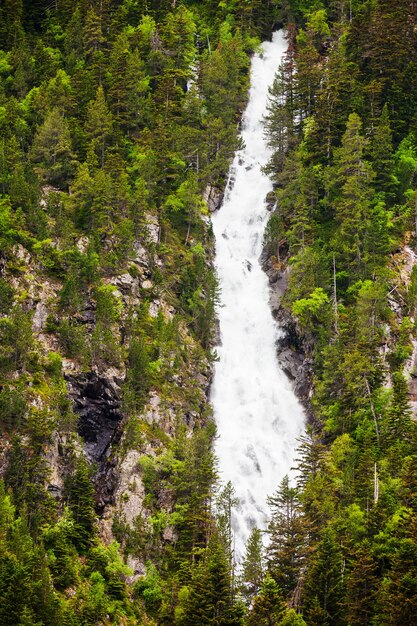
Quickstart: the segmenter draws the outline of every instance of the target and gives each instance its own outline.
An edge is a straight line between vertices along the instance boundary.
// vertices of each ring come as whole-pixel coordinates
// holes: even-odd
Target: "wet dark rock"
[[[289,270],[284,264],[279,264],[275,261],[264,251],[263,258],[261,258],[262,266],[268,277],[271,289],[270,296],[270,304],[273,316],[277,321],[281,330],[281,334],[276,343],[278,359],[281,367],[292,383],[295,393],[305,408],[307,414],[311,419],[313,414],[310,400],[312,393],[312,369],[313,363],[310,355],[311,351],[304,338],[300,336],[295,320],[288,309],[282,303],[288,286]]]
[[[66,376],[69,395],[73,401],[74,412],[79,416],[78,431],[85,443],[85,450],[89,459],[100,464],[105,459],[106,453],[116,434],[119,424],[123,417],[121,409],[121,392],[120,385],[122,381],[114,376],[101,376],[95,372],[70,375]]]

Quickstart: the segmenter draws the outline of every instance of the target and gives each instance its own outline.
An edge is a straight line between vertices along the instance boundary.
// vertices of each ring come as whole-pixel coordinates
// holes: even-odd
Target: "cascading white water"
[[[211,217],[216,241],[216,265],[221,291],[220,305],[218,309],[221,343],[217,350],[219,359],[216,365],[211,398],[219,435],[216,445],[220,474],[223,481],[233,483],[239,503],[232,519],[235,540],[235,553],[237,560],[243,555],[245,543],[253,527],[265,528],[268,516],[267,496],[274,492],[283,477],[291,468],[297,438],[303,430],[304,418],[303,411],[277,361],[276,342],[279,332],[270,310],[268,280],[259,263],[264,231],[268,216],[264,197],[272,190],[272,183],[260,170],[270,157],[263,135],[262,118],[266,110],[268,91],[286,48],[284,35],[279,31],[274,33],[272,42],[262,43],[262,54],[258,54],[252,59],[249,101],[243,120],[242,138],[246,147],[236,154],[231,170],[229,186],[221,209]]]

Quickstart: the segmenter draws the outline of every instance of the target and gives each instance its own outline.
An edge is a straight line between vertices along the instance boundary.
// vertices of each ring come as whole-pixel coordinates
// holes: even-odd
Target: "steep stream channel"
[[[296,440],[303,430],[304,420],[303,410],[294,394],[290,383],[280,367],[276,355],[276,341],[280,331],[273,319],[269,305],[269,287],[267,278],[259,263],[265,226],[268,218],[265,197],[272,188],[272,183],[260,170],[270,157],[263,135],[262,118],[266,110],[268,92],[287,46],[282,31],[274,33],[272,42],[262,43],[262,54],[254,56],[251,69],[251,86],[248,105],[243,118],[242,137],[246,148],[237,152],[231,168],[228,187],[222,207],[213,216],[213,227],[216,240],[216,264],[221,290],[220,305],[218,309],[221,343],[217,350],[219,359],[216,365],[211,399],[219,436],[216,443],[216,450],[222,482],[232,481],[239,503],[233,516],[233,526],[235,541],[235,553],[237,560],[243,555],[245,543],[253,526],[264,529],[268,519],[267,497],[275,491],[284,475],[288,473],[293,463]]]

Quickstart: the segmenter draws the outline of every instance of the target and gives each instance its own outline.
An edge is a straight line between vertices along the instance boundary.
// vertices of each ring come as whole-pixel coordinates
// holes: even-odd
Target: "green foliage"
[[[0,277],[0,314],[6,314],[10,311],[13,301],[14,291],[12,287],[7,283],[7,281]]]
[[[246,621],[247,626],[255,626],[256,624],[260,626],[278,626],[281,622],[285,614],[285,604],[283,600],[282,594],[276,582],[267,574],[264,579],[259,593],[255,598],[251,609]]]
[[[0,486],[0,540],[1,548],[0,567],[1,589],[0,618],[3,623],[18,624],[44,624],[48,626],[58,623],[62,620],[62,611],[58,597],[53,587],[48,568],[46,556],[41,546],[37,545],[31,537],[24,519],[17,517],[9,495],[5,495],[4,484]]]
[[[65,119],[56,107],[47,116],[43,125],[39,127],[33,142],[30,155],[32,161],[35,165],[35,170],[42,179],[51,184],[61,187],[65,187],[68,183],[69,179],[74,167],[74,155],[72,151],[72,145],[70,133],[68,125]]]
[[[297,489],[290,486],[287,475],[282,481],[276,493],[267,500],[271,510],[271,520],[268,527],[269,541],[266,551],[267,570],[286,597],[290,597],[294,591],[303,568],[305,553],[305,527],[302,519]]]
[[[176,623],[180,626],[190,626],[196,624],[206,625],[213,624],[217,626],[236,625],[242,624],[242,617],[240,609],[233,601],[231,589],[230,569],[226,558],[216,537],[214,535],[210,541],[202,559],[196,569],[188,590],[182,592],[183,601],[184,605],[181,612],[177,612],[177,618]]]
[[[291,610],[288,610],[283,619],[281,622],[280,626],[306,626],[306,623],[301,615],[296,613],[297,612],[293,609],[289,609]]]
[[[11,311],[9,316],[0,318],[0,341],[1,345],[0,352],[0,371],[5,373],[16,369],[21,370],[27,369],[30,363],[31,354],[34,344],[32,334],[32,324],[31,315],[25,312],[20,306],[16,305]]]
[[[81,457],[77,464],[73,475],[68,477],[66,489],[68,496],[69,506],[73,519],[73,524],[71,534],[71,540],[80,552],[86,552],[93,543],[95,538],[96,528],[95,512],[93,504],[94,490],[91,480],[91,471],[84,459]]]
[[[404,368],[410,356],[414,334],[416,275],[395,253],[406,242],[415,248],[417,206],[415,137],[417,91],[415,10],[410,0],[367,2],[360,0],[290,0],[268,3],[234,0],[173,3],[55,1],[50,8],[38,1],[5,0],[0,8],[0,418],[7,490],[0,493],[0,623],[87,626],[95,624],[296,624],[344,626],[348,624],[413,624],[415,620],[415,431]],[[301,441],[298,489],[283,483],[273,498],[266,577],[259,530],[251,534],[241,585],[249,611],[247,617],[236,599],[231,568],[231,487],[220,496],[216,533],[212,507],[216,469],[211,448],[214,432],[197,380],[206,369],[213,338],[217,285],[209,260],[213,245],[201,196],[207,185],[223,186],[237,140],[237,124],[247,97],[249,54],[273,26],[285,22],[289,47],[270,93],[264,132],[273,154],[266,170],[275,178],[277,203],[265,239],[280,268],[288,262],[290,283],[282,304],[296,317],[313,368],[315,429]],[[76,447],[75,420],[63,373],[72,367],[77,371],[118,369],[123,379],[123,409],[127,423],[122,450],[138,449],[145,491],[144,510],[130,525],[119,515],[113,527],[122,545],[103,546],[97,536],[94,486],[89,466],[66,448]],[[133,600],[125,580],[130,574],[119,555],[123,549],[148,565],[146,576],[136,583]],[[56,445],[59,470],[67,474],[64,495],[56,502],[47,489],[51,479],[49,461]],[[143,417],[151,389],[159,399],[162,424],[148,423]],[[116,463],[116,443],[105,463]],[[41,319],[45,305],[49,314],[44,326]],[[284,596],[296,610],[286,609]]]
[[[152,564],[148,564],[146,576],[138,581],[135,585],[134,593],[136,597],[143,600],[146,610],[152,615],[156,615],[161,605],[163,597],[160,578],[155,568]]]
[[[317,329],[317,324],[325,324],[329,316],[329,298],[322,288],[316,288],[309,298],[301,299],[294,302],[292,306],[292,313],[298,318],[301,328],[311,332]]]
[[[252,602],[254,597],[259,594],[264,572],[264,564],[262,539],[262,535],[260,529],[254,528],[251,532],[246,547],[245,555],[242,566],[242,571],[239,589],[249,606]]]

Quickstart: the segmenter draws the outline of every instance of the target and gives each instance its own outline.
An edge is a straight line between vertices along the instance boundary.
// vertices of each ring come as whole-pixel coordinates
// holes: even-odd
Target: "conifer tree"
[[[112,134],[113,122],[113,117],[107,106],[103,87],[100,85],[97,90],[95,100],[90,102],[87,109],[86,131],[90,140],[93,144],[94,149],[100,161],[102,167],[104,164],[105,149]]]
[[[372,160],[372,166],[376,175],[374,182],[377,192],[382,191],[390,196],[394,190],[393,172],[394,168],[392,137],[388,107],[386,103],[382,110],[381,116],[375,128],[373,136],[370,145],[370,156]]]
[[[58,109],[54,108],[47,116],[43,125],[39,127],[34,139],[31,151],[31,159],[35,165],[34,169],[41,178],[47,182],[60,187],[64,187],[68,184],[70,175],[73,171],[75,162],[74,154],[72,150],[72,143],[68,123]]]
[[[265,135],[268,146],[273,150],[272,162],[268,165],[268,169],[276,173],[282,170],[286,155],[295,144],[295,137],[294,120],[295,116],[294,105],[294,86],[293,69],[287,74],[287,69],[286,65],[282,65],[274,80],[273,84],[269,89],[269,97],[267,107],[267,112],[264,118]]]
[[[246,550],[242,565],[242,573],[240,577],[240,590],[249,606],[252,602],[253,598],[259,593],[264,574],[264,549],[262,543],[262,537],[260,529],[254,528],[251,532],[246,545]]]
[[[320,82],[320,68],[318,64],[320,57],[315,45],[314,44],[314,31],[310,28],[305,31],[300,29],[297,38],[297,73],[296,78],[297,82],[296,89],[297,93],[298,105],[300,112],[300,122],[308,118],[313,114],[318,90]]]
[[[307,623],[316,626],[320,624],[327,624],[337,626],[345,626],[347,622],[341,603],[344,596],[344,580],[343,576],[344,560],[337,543],[335,533],[330,529],[325,531],[324,537],[318,546],[306,572],[303,593],[303,600],[304,612]]]
[[[355,64],[349,61],[346,52],[346,46],[344,41],[341,37],[332,47],[322,78],[319,91],[318,91],[313,124],[307,138],[307,146],[309,151],[316,159],[328,164],[334,149],[338,144],[344,131],[349,111],[355,110],[358,91],[357,76],[358,70]]]
[[[94,507],[94,488],[91,479],[91,473],[85,460],[82,456],[78,461],[73,476],[69,477],[67,483],[67,489],[69,505],[74,521],[74,525],[71,539],[80,552],[85,553],[93,543],[95,536],[96,523]]]
[[[219,537],[223,544],[225,554],[228,559],[230,568],[233,569],[234,555],[232,521],[233,509],[238,503],[232,483],[229,481],[221,490],[216,499],[215,505],[216,519]]]
[[[210,540],[202,561],[198,565],[190,585],[189,595],[183,614],[178,622],[178,626],[194,626],[198,624],[202,626],[238,626],[242,624],[242,616],[239,607],[235,605],[232,595],[231,586],[231,571],[222,545],[215,534]]]
[[[328,183],[329,191],[335,194],[333,202],[336,220],[339,226],[335,236],[335,247],[338,251],[337,265],[341,268],[360,270],[363,266],[364,260],[364,245],[366,228],[370,218],[371,185],[374,177],[373,171],[364,159],[365,141],[361,134],[362,122],[357,114],[350,114],[345,132],[342,139],[342,146],[335,151],[335,165],[332,169]]]
[[[346,603],[348,614],[348,623],[354,626],[359,626],[372,622],[372,618],[375,612],[376,604],[377,574],[377,568],[368,545],[360,546],[355,550],[354,559],[349,574],[347,584]]]
[[[305,547],[305,533],[304,526],[300,511],[297,489],[290,486],[288,475],[282,481],[276,493],[267,499],[271,510],[271,520],[268,527],[269,541],[266,551],[266,557],[268,572],[278,584],[286,597],[290,596],[295,588],[303,566]]]
[[[279,626],[284,615],[286,606],[283,599],[282,593],[278,585],[272,577],[267,573],[262,583],[260,592],[254,599],[252,607],[247,617],[245,626]]]

